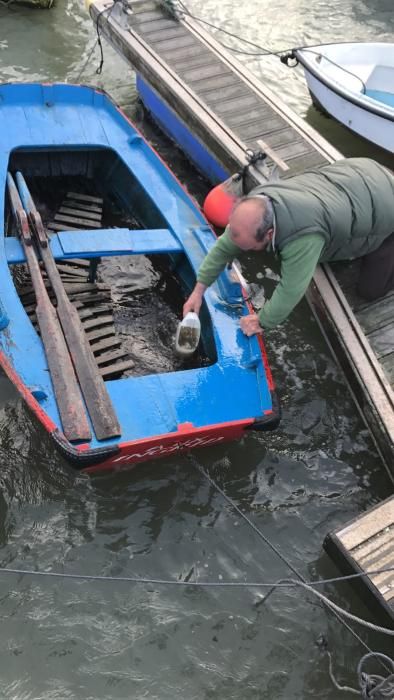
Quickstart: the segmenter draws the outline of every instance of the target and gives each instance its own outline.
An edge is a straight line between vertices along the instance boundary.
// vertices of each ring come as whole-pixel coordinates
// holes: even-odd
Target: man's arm
[[[311,281],[325,244],[324,238],[318,234],[309,234],[292,241],[284,247],[281,253],[281,279],[274,291],[272,297],[265,304],[258,314],[259,322],[262,328],[267,329],[273,328],[285,320],[304,295]]]
[[[183,308],[184,315],[190,311],[194,311],[199,314],[201,306],[204,292],[217,278],[228,262],[230,262],[241,252],[240,248],[233,243],[229,235],[229,231],[227,226],[224,233],[218,239],[205,258],[197,274],[197,282],[193,291],[187,300]]]

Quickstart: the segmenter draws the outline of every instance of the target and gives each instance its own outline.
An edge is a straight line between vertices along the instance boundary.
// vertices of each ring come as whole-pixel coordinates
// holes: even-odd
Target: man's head
[[[241,199],[234,208],[229,219],[230,236],[232,241],[243,250],[264,250],[272,239],[273,231],[273,212],[272,205],[268,197],[262,196],[257,197],[246,197]]]

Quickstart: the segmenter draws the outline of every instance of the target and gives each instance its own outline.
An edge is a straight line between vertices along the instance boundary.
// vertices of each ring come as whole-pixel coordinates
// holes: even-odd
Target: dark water
[[[248,435],[242,442],[146,464],[130,472],[95,479],[73,473],[33,422],[6,379],[0,377],[0,563],[1,567],[54,572],[217,581],[272,581],[289,575],[289,570],[195,468],[199,463],[306,578],[334,576],[338,572],[322,550],[324,535],[393,492],[391,484],[306,303],[301,303],[286,324],[266,335],[269,355],[283,407],[282,427],[273,435]],[[0,697],[7,700],[174,699],[299,700],[318,697],[331,700],[349,696],[336,690],[329,679],[327,661],[315,644],[323,633],[334,655],[336,673],[342,682],[356,684],[354,669],[363,649],[359,643],[310,597],[299,591],[278,591],[262,606],[260,589],[185,589],[114,582],[89,582],[0,574]],[[209,1],[203,7],[204,15],[278,48],[296,43],[349,38],[392,38],[391,2],[308,3],[296,0],[271,4],[249,0],[245,3]],[[75,0],[67,0],[48,13],[0,7],[0,79],[77,79],[95,39],[88,19]],[[127,103],[139,124],[200,201],[207,188],[171,144],[157,135],[135,99],[132,73],[108,48],[103,76],[95,77],[96,55],[80,79],[104,84],[119,101]],[[299,79],[280,77],[284,98],[310,119],[304,87]],[[325,586],[324,591],[357,614],[371,617],[347,584]],[[348,133],[329,124],[334,145],[351,154]],[[389,650],[383,637],[357,629],[370,647]],[[261,271],[250,261],[248,280],[261,287]],[[276,277],[268,259],[264,283],[268,295]],[[325,119],[316,116],[316,124],[324,132]],[[250,67],[258,74],[263,68],[253,60]],[[356,150],[365,148],[360,139],[354,139]]]

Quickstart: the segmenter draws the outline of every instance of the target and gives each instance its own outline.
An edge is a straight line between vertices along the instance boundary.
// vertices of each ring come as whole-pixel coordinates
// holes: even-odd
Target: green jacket
[[[281,279],[272,296],[259,313],[260,324],[265,328],[273,328],[284,320],[305,294],[318,263],[323,261],[347,259],[361,256],[376,249],[394,230],[394,177],[383,167],[371,160],[359,158],[340,161],[317,170],[311,170],[278,183],[257,186],[249,195],[266,194],[272,201],[275,217],[274,252],[278,252],[281,260]],[[231,241],[227,228],[208,254],[198,272],[197,280],[209,287],[228,263],[243,252]]]

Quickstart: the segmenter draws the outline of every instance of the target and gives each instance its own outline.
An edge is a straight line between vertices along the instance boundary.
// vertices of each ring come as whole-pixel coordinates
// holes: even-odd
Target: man
[[[254,251],[258,254],[270,248],[279,257],[281,264],[281,278],[271,298],[257,314],[245,315],[240,321],[243,332],[249,336],[274,327],[284,321],[304,295],[319,262],[346,260],[362,257],[358,294],[371,301],[381,297],[394,287],[394,175],[373,160],[362,158],[352,158],[335,162],[320,169],[310,170],[282,181],[258,186],[236,204],[230,216],[229,224],[206,257],[198,272],[196,286],[184,306],[184,314],[191,310],[199,312],[206,288],[212,284],[227,264],[244,251]]]

